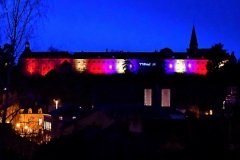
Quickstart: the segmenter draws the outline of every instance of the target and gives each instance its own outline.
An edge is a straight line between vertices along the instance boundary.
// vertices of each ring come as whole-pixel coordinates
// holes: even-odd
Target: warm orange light
[[[210,109],[209,114],[212,115],[213,113],[212,109],[211,111]]]
[[[20,127],[20,123],[18,123],[17,122],[16,127]]]
[[[58,105],[60,100],[55,100],[54,98],[53,102],[54,101],[56,105],[56,109],[58,109]]]
[[[28,126],[25,126],[24,129],[28,129]]]

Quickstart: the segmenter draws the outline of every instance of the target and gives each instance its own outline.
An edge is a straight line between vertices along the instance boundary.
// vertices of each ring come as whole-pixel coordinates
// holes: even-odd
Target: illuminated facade
[[[20,135],[23,137],[25,137],[32,141],[34,141],[40,144],[43,139],[42,139],[44,123],[44,115],[41,108],[35,109],[37,108],[31,109],[33,108],[23,109],[19,109],[19,105],[17,104],[11,105],[13,106],[8,107],[6,115],[6,121],[7,123],[11,123],[14,130],[16,134]]]
[[[165,70],[167,74],[172,73],[186,73],[193,74],[206,75],[207,73],[207,64],[208,60],[206,59],[166,59],[165,61],[166,65],[165,66]]]
[[[25,50],[24,51],[20,57],[19,60],[19,64],[21,67],[21,72],[25,75],[40,75],[45,76],[49,71],[53,69],[57,71],[59,71],[61,63],[62,64],[66,61],[71,64],[72,63],[71,60],[72,60],[69,53],[67,52],[33,52],[30,50],[30,46],[28,42],[26,42]]]
[[[73,70],[80,73],[87,72],[85,73],[98,74],[119,74],[124,73],[123,67],[124,59],[102,59],[98,58],[100,59],[73,59]]]
[[[136,73],[147,72],[149,71],[151,67],[156,67],[156,62],[151,61],[153,54],[145,53],[133,53],[132,55],[127,53],[117,52],[85,52],[76,52],[73,54],[72,63],[72,67],[73,71],[80,73],[101,74],[121,74],[125,73],[124,62],[125,64],[125,59],[129,59],[130,62],[129,67],[132,72]]]
[[[137,73],[146,73],[150,71],[162,70],[164,68],[157,68],[164,65],[165,65],[164,69],[166,74],[179,73],[191,74],[206,75],[207,73],[207,65],[208,61],[207,54],[209,51],[209,49],[198,49],[198,46],[195,28],[193,26],[191,38],[190,42],[189,47],[186,52],[180,53],[172,52],[162,55],[162,53],[156,52],[131,52],[108,52],[108,50],[105,52],[76,52],[71,55],[67,52],[32,52],[30,49],[30,45],[27,41],[25,50],[19,59],[19,63],[23,74],[28,75],[40,75],[44,76],[51,70],[59,71],[62,64],[65,62],[69,63],[73,72],[81,73],[98,74],[122,74],[126,72],[124,67],[126,58],[131,61],[131,64],[128,64],[132,72]]]

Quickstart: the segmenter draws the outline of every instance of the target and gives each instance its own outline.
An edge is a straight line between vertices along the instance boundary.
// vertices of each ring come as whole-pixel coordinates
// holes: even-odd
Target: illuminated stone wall
[[[207,73],[207,64],[208,60],[206,59],[166,59],[165,62],[166,63],[165,70],[167,74],[174,73],[186,73],[193,74],[206,75]]]
[[[72,66],[73,71],[80,73],[101,74],[120,74],[124,73],[123,65],[124,63],[124,59],[117,59],[113,58],[103,59],[104,58],[86,59],[82,59],[60,58],[29,58],[20,60],[21,64],[24,68],[22,72],[27,75],[40,75],[45,76],[49,71],[53,69],[59,72],[59,66],[65,61],[69,62]],[[206,66],[208,61],[207,59],[165,59],[165,70],[167,74],[176,73],[187,73],[192,74],[207,75],[207,70]],[[148,72],[152,69],[157,68],[157,63],[152,60],[144,59],[132,59],[132,71],[136,73],[141,73]]]
[[[73,70],[77,72],[83,73],[84,72],[94,74],[109,74],[124,73],[123,67],[124,59],[73,59]]]
[[[17,133],[22,134],[26,134],[36,136],[38,135],[39,130],[43,131],[44,119],[44,118],[43,114],[33,114],[27,113],[25,114],[21,113],[23,114],[19,114],[19,118],[18,123],[12,125],[14,126]]]
[[[37,136],[40,128],[43,132],[44,118],[40,108],[39,112],[40,111],[39,113],[35,113],[29,112],[33,110],[29,109],[28,108],[28,112],[29,113],[23,113],[24,111],[24,109],[20,109],[19,111],[19,106],[20,105],[16,104],[11,106],[7,109],[7,113],[6,118],[7,116],[6,122],[12,124],[12,128],[16,131],[17,134],[22,135],[28,135],[29,137],[33,136]]]
[[[22,59],[21,61],[21,65],[22,63],[25,67],[25,71],[24,73],[28,75],[40,75],[45,76],[49,71],[53,69],[57,71],[59,71],[59,66],[65,61],[69,62],[71,65],[71,58],[28,58],[24,60],[24,63]]]

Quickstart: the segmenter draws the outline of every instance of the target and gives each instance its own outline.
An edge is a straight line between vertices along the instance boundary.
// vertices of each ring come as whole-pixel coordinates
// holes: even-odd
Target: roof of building
[[[73,58],[76,59],[88,59],[86,58],[95,59],[147,59],[151,59],[155,57],[156,56],[155,52],[76,52],[73,54]]]
[[[21,54],[20,59],[23,58],[71,58],[71,55],[67,52],[23,52],[23,54]]]
[[[52,116],[66,116],[70,115],[68,116],[73,116],[77,114],[77,111],[79,108],[73,105],[63,105],[63,106],[58,108],[58,109],[53,110],[48,113],[49,114]]]

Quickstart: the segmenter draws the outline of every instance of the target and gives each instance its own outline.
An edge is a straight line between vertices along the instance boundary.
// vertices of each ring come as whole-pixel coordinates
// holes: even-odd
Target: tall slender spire
[[[196,33],[194,25],[193,25],[191,37],[189,48],[192,49],[198,49],[198,45],[197,40]]]

